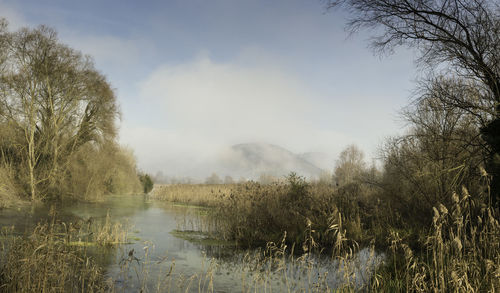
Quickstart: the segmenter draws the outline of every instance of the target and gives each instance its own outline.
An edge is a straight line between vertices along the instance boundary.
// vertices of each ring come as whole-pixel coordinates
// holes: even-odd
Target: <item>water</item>
[[[96,221],[104,220],[107,214],[111,215],[113,221],[119,221],[128,225],[130,243],[111,249],[102,250],[95,254],[98,262],[106,266],[106,275],[116,290],[126,292],[136,292],[142,287],[148,287],[149,291],[184,291],[199,292],[213,288],[215,292],[237,292],[253,290],[264,291],[271,289],[275,291],[292,291],[310,287],[335,288],[348,281],[359,286],[369,281],[371,268],[383,258],[379,255],[372,255],[368,249],[362,250],[346,265],[328,257],[309,256],[297,257],[274,257],[265,261],[261,252],[255,250],[247,251],[239,250],[229,243],[204,240],[205,233],[213,229],[207,219],[207,210],[194,207],[150,201],[146,196],[113,196],[101,203],[83,203],[63,205],[56,208],[58,217],[61,221],[74,222],[91,218]],[[36,205],[23,210],[0,210],[0,226],[15,226],[15,233],[21,234],[32,229],[38,221],[49,219],[49,207],[42,205]],[[185,235],[172,232],[178,230],[195,231]]]

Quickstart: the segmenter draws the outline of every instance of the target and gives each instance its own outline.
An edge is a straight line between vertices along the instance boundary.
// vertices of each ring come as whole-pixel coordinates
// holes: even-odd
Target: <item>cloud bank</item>
[[[129,127],[126,122],[122,128],[122,140],[131,144],[138,150],[137,155],[144,168],[182,176],[193,175],[202,176],[209,173],[228,147],[235,144],[247,142],[259,142],[279,145],[298,153],[312,150],[338,152],[339,141],[346,141],[347,137],[341,133],[330,130],[321,129],[314,117],[323,113],[328,105],[313,103],[314,92],[307,89],[297,77],[272,64],[254,63],[237,60],[231,63],[218,63],[205,56],[201,56],[187,63],[173,66],[164,65],[155,70],[140,85],[140,100],[155,110],[149,113],[154,116],[156,127]]]

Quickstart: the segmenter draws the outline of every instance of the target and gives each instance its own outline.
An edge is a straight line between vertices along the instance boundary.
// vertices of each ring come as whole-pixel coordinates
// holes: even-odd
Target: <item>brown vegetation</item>
[[[408,123],[407,133],[388,141],[383,149],[383,169],[368,168],[356,146],[349,146],[341,155],[331,182],[310,183],[292,173],[285,182],[262,184],[252,182],[241,184],[170,185],[156,186],[152,196],[157,199],[214,207],[212,214],[219,236],[246,246],[272,247],[273,254],[266,259],[278,260],[283,277],[287,281],[286,246],[292,253],[329,252],[341,264],[348,264],[357,249],[367,245],[383,250],[387,257],[385,263],[377,268],[365,289],[376,291],[416,292],[443,291],[463,292],[500,291],[500,105],[500,7],[492,1],[438,1],[412,0],[406,1],[341,0],[329,2],[330,6],[345,6],[353,13],[350,27],[355,30],[361,27],[383,27],[382,33],[373,44],[382,50],[403,44],[419,47],[422,59],[431,73],[437,63],[447,69],[446,74],[424,80],[414,102],[402,113]],[[10,33],[0,23],[0,137],[0,195],[22,194],[34,200],[66,197],[87,198],[97,195],[130,191],[139,186],[133,157],[116,144],[114,123],[118,113],[114,95],[106,81],[87,58],[58,42],[54,32],[44,27]],[[70,226],[52,223],[38,226],[31,237],[13,239],[3,251],[1,280],[5,289],[13,291],[76,290],[102,290],[99,270],[86,258],[66,245],[71,242],[60,237],[61,229],[65,238],[71,238]],[[106,235],[118,233],[120,226],[113,230],[108,222],[96,240],[105,244],[120,242]],[[352,291],[358,289],[355,284],[349,283],[341,290]],[[214,173],[206,183],[222,183]],[[319,291],[332,289],[317,283]],[[265,262],[259,269],[265,271],[268,266]]]
[[[0,291],[5,292],[106,292],[111,288],[104,279],[102,264],[98,264],[88,249],[93,247],[114,245],[126,242],[127,236],[127,229],[118,223],[111,223],[108,216],[104,223],[97,223],[90,220],[73,223],[60,222],[56,220],[55,212],[52,208],[53,217],[51,221],[44,223],[39,223],[32,232],[24,236],[15,236],[10,229],[4,228],[1,234],[2,238],[0,250]]]
[[[0,18],[0,168],[3,181],[0,191],[4,202],[7,196],[19,196],[33,200],[47,200],[62,199],[66,197],[82,199],[95,198],[107,193],[118,193],[138,191],[140,187],[136,173],[135,161],[130,152],[119,147],[116,142],[116,120],[119,114],[115,95],[104,76],[95,69],[91,58],[60,43],[54,30],[41,26],[35,29],[23,28],[15,32],[8,31],[6,22]]]
[[[238,186],[235,184],[174,184],[158,185],[157,183],[151,193],[151,198],[164,201],[174,202],[192,205],[205,206],[217,206],[224,195],[228,195],[235,186]]]

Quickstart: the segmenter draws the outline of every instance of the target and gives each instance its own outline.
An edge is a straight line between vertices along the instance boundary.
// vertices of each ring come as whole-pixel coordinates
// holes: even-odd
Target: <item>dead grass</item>
[[[460,194],[453,194],[451,207],[440,205],[433,208],[434,217],[423,237],[422,249],[416,249],[411,234],[395,226],[385,236],[389,244],[384,261],[381,265],[373,244],[369,246],[368,266],[359,261],[358,253],[364,249],[348,230],[359,230],[366,235],[373,230],[363,230],[363,221],[370,219],[378,222],[367,227],[380,227],[382,217],[367,216],[363,208],[356,209],[350,203],[360,199],[354,196],[351,201],[344,197],[356,191],[341,194],[330,186],[312,186],[298,178],[290,178],[290,182],[265,185],[253,183],[216,188],[210,185],[196,186],[170,186],[170,190],[177,190],[186,204],[204,203],[215,207],[219,230],[226,238],[261,246],[261,251],[246,254],[241,260],[241,292],[352,292],[359,291],[382,292],[498,292],[500,288],[500,228],[498,211],[488,205],[487,196],[472,195],[464,188]],[[101,247],[127,242],[127,227],[118,223],[112,223],[109,215],[103,223],[94,223],[90,220],[77,223],[62,223],[55,221],[38,225],[30,236],[20,237],[4,233],[1,252],[0,292],[93,292],[126,290],[126,283],[117,287],[113,280],[104,280],[103,270],[87,253],[91,243]],[[165,257],[159,260],[150,260],[149,253],[155,245],[146,242],[143,255],[125,251],[120,270],[126,276],[136,276],[135,286],[144,291],[168,292],[185,291],[212,292],[217,290],[215,284],[221,263],[214,259],[206,259],[202,270],[191,275],[176,274],[175,260]],[[330,257],[331,270],[322,271],[315,255],[327,253]],[[330,280],[333,275],[339,281],[333,285]],[[200,191],[206,191],[202,197]]]
[[[190,205],[207,206],[217,206],[223,197],[231,193],[231,190],[238,184],[168,184],[166,185],[155,185],[151,193],[151,198],[159,200],[181,203]]]
[[[108,214],[104,223],[95,222],[91,219],[74,223],[58,222],[55,210],[51,208],[52,220],[44,223],[39,223],[29,235],[17,236],[13,234],[13,228],[3,230],[0,251],[0,266],[1,270],[0,277],[0,291],[5,292],[101,292],[108,291],[108,286],[104,279],[103,269],[89,253],[88,249],[125,243],[127,236],[127,227],[120,223],[112,223]]]
[[[411,249],[406,241],[400,237],[398,233],[392,232],[390,236],[391,244],[391,259],[378,280],[378,291],[417,292],[498,292],[500,288],[500,227],[497,211],[482,203],[480,198],[473,198],[464,187],[461,195],[452,194],[453,207],[449,211],[443,204],[433,208],[434,216],[430,231],[425,240],[426,251],[422,253]]]
[[[39,224],[35,229],[32,234],[26,237],[8,236],[7,241],[2,242],[2,255],[0,281],[0,291],[5,292],[103,292],[107,289],[104,285],[102,270],[91,257],[87,256],[84,247],[69,245],[62,239],[58,230],[63,227],[47,224]]]

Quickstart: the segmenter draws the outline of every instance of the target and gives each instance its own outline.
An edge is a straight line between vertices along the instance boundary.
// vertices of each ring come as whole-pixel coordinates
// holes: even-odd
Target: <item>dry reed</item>
[[[215,206],[219,204],[221,199],[225,195],[229,194],[236,184],[169,184],[167,185],[155,185],[155,186],[151,193],[151,198],[158,200],[181,203],[190,205],[207,206]]]

